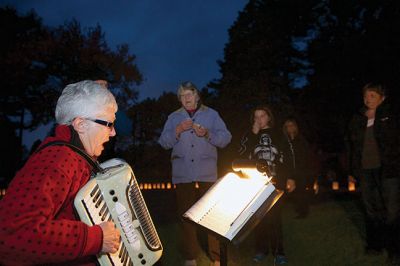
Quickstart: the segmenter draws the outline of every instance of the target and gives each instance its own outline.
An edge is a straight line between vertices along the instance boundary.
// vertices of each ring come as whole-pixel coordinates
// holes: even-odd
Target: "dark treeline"
[[[395,95],[400,76],[400,27],[400,3],[396,1],[335,1],[307,0],[303,1],[287,0],[274,1],[268,0],[249,1],[249,2],[229,31],[230,39],[225,48],[224,60],[220,62],[221,79],[209,83],[216,96],[215,106],[220,110],[234,136],[233,143],[237,142],[245,128],[249,126],[249,109],[257,104],[266,103],[272,106],[280,121],[289,115],[297,117],[301,122],[302,130],[316,149],[331,153],[342,153],[344,149],[344,138],[348,122],[352,114],[362,106],[361,88],[368,82],[381,82],[386,85],[389,96],[388,100],[394,100],[397,106],[399,101]],[[224,152],[229,160],[237,146],[232,145]],[[297,89],[299,79],[307,77],[307,83],[301,89]]]
[[[309,140],[320,150],[338,153],[342,152],[344,147],[343,141],[346,127],[352,113],[362,106],[361,89],[365,83],[372,81],[385,83],[390,98],[398,103],[396,92],[400,77],[400,1],[376,1],[250,0],[229,30],[229,40],[225,47],[223,60],[219,62],[221,78],[210,82],[202,91],[203,101],[219,111],[233,135],[232,143],[220,153],[222,171],[227,168],[235,153],[237,141],[249,124],[249,110],[256,105],[264,103],[273,107],[279,121],[290,114],[300,119],[302,128]],[[0,13],[1,33],[4,37],[0,44],[1,92],[0,116],[3,132],[7,134],[5,147],[1,153],[1,175],[10,179],[22,160],[21,130],[32,130],[52,120],[55,102],[61,90],[66,84],[84,79],[104,79],[109,81],[121,105],[133,122],[132,137],[128,140],[117,137],[106,156],[121,156],[134,166],[137,177],[165,180],[170,174],[169,152],[164,150],[156,143],[167,115],[179,106],[174,93],[164,93],[157,99],[148,99],[137,103],[137,87],[142,81],[142,76],[135,63],[135,56],[130,53],[127,45],[121,45],[115,52],[108,47],[100,26],[83,30],[76,20],[56,28],[46,27],[34,12],[20,16],[13,8],[1,8]]]
[[[3,40],[0,44],[0,68],[1,78],[0,119],[3,131],[5,149],[1,149],[0,156],[0,178],[5,178],[7,183],[15,171],[23,164],[24,153],[22,145],[22,130],[34,130],[39,126],[53,121],[56,101],[65,85],[85,79],[105,79],[109,82],[118,98],[120,107],[127,108],[137,101],[137,86],[142,82],[142,76],[135,64],[135,56],[130,54],[126,44],[117,47],[116,51],[112,51],[107,44],[100,26],[82,30],[80,24],[74,20],[56,28],[51,28],[43,25],[41,20],[33,11],[25,15],[19,15],[13,7],[0,8],[0,32]]]
[[[361,89],[365,83],[373,81],[385,83],[391,95],[395,93],[400,75],[399,47],[400,41],[399,28],[393,25],[400,25],[400,4],[396,1],[307,1],[282,0],[280,1],[250,1],[230,30],[230,40],[225,49],[224,61],[220,62],[222,78],[211,84],[219,97],[219,107],[234,134],[240,132],[247,122],[248,111],[254,104],[265,103],[272,105],[281,118],[287,115],[299,116],[310,140],[325,150],[337,151],[343,148],[343,135],[348,121],[352,113],[362,105]],[[301,90],[295,89],[296,79],[303,75],[309,81]],[[303,43],[303,49],[296,48],[296,43]]]

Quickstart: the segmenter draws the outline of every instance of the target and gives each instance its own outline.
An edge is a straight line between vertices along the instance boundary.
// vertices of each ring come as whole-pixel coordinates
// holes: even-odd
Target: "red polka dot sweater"
[[[24,166],[16,175],[10,184],[4,197],[0,202],[0,265],[53,265],[93,265],[96,260],[94,255],[101,251],[102,243],[102,229],[98,226],[89,226],[79,221],[74,212],[73,201],[77,192],[90,179],[91,166],[79,155],[67,146],[49,146],[32,155]],[[58,140],[68,141],[78,146],[83,147],[77,134],[70,126],[57,126],[55,137],[48,137],[43,143]]]

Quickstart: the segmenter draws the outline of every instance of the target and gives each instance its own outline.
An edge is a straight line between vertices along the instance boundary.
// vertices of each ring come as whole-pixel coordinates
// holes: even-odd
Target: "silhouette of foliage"
[[[313,26],[315,33],[315,38],[310,44],[308,55],[309,60],[312,64],[313,72],[309,77],[310,83],[299,103],[305,109],[314,125],[318,125],[317,130],[318,141],[328,150],[337,151],[343,149],[343,138],[348,121],[352,114],[362,106],[362,99],[361,88],[368,82],[380,82],[386,84],[390,99],[397,100],[395,96],[400,77],[400,53],[398,48],[400,44],[400,29],[391,25],[400,25],[400,3],[396,1],[322,1],[314,10],[315,22]]]
[[[132,120],[134,124],[134,143],[127,155],[131,163],[136,166],[137,175],[142,178],[151,177],[164,178],[170,176],[170,152],[163,149],[157,142],[165,122],[169,114],[180,107],[177,97],[174,93],[164,93],[157,99],[152,99],[148,98],[133,106],[128,111],[128,115]]]
[[[219,80],[209,82],[209,87],[216,91],[220,108],[234,137],[233,142],[239,138],[244,129],[248,127],[249,110],[257,104],[270,104],[279,120],[287,115],[294,115],[304,121],[305,133],[326,150],[339,151],[343,148],[343,137],[349,117],[362,105],[361,87],[368,81],[384,82],[389,90],[389,98],[397,99],[395,89],[400,80],[399,28],[392,25],[400,25],[400,3],[396,1],[335,1],[251,0],[247,5],[229,31],[230,38],[225,48],[224,60],[219,63],[222,76]],[[308,80],[301,89],[297,89],[296,77]]]
[[[111,89],[116,96],[120,109],[126,109],[137,101],[137,87],[142,81],[142,76],[135,63],[136,57],[130,53],[127,44],[119,45],[115,51],[110,49],[105,40],[104,33],[99,25],[84,30],[75,19],[55,28],[45,26],[33,10],[25,15],[19,15],[15,9],[11,7],[0,8],[0,32],[3,38],[0,44],[0,70],[2,74],[0,98],[0,118],[7,122],[11,132],[19,131],[19,142],[16,146],[17,154],[22,155],[22,130],[34,130],[40,125],[53,121],[56,101],[61,91],[67,84],[86,79],[96,80],[100,79],[108,81]]]
[[[308,23],[307,10],[313,1],[258,1],[250,1],[229,31],[230,40],[226,46],[224,61],[219,62],[222,78],[208,85],[215,89],[220,99],[221,109],[234,135],[240,134],[248,125],[249,110],[253,107],[260,104],[271,104],[278,114],[290,111],[290,91],[293,80],[292,74],[299,68],[299,60],[293,60],[304,56],[293,45],[293,37],[305,35]]]
[[[113,91],[117,94],[120,105],[127,107],[135,102],[137,98],[137,92],[135,86],[141,83],[142,77],[134,61],[136,56],[129,54],[128,45],[120,45],[116,51],[112,51],[107,44],[100,26],[82,30],[79,23],[74,20],[56,28],[45,27],[33,11],[25,16],[19,16],[14,8],[0,8],[2,35],[6,41],[1,43],[1,57],[0,68],[5,78],[1,79],[3,89],[1,97],[1,115],[23,116],[26,111],[30,114],[31,120],[26,119],[18,126],[24,129],[34,129],[39,125],[52,119],[55,103],[60,91],[66,84],[85,79],[103,79],[109,82]]]

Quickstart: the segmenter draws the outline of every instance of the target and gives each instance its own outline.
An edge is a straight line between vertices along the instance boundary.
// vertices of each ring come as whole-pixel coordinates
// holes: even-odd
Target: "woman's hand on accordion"
[[[116,228],[114,223],[112,222],[105,222],[98,225],[102,228],[103,234],[103,239],[102,252],[107,253],[113,253],[117,252],[118,249],[120,244],[120,233]]]

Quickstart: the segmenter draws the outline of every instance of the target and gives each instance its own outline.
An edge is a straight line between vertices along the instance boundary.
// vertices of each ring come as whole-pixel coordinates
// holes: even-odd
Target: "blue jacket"
[[[172,181],[174,184],[195,182],[215,182],[217,178],[217,147],[222,148],[231,142],[231,134],[227,129],[225,124],[217,112],[211,108],[201,105],[192,118],[193,122],[198,124],[208,129],[208,138],[204,137],[198,137],[193,130],[188,130],[181,133],[179,139],[176,138],[176,128],[179,123],[186,119],[190,119],[189,115],[185,109],[181,108],[170,114],[158,141],[163,148],[168,149],[172,149],[171,157],[172,167]]]

